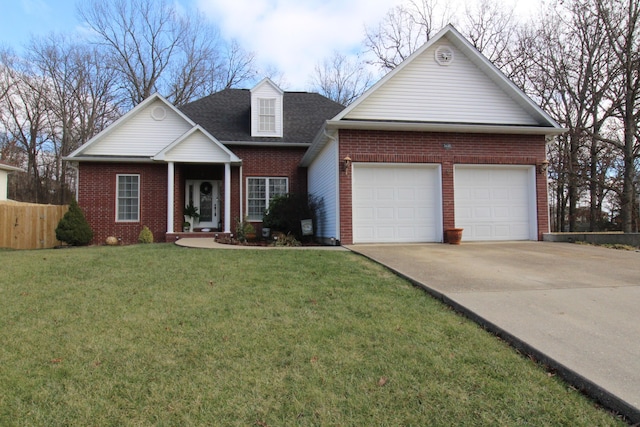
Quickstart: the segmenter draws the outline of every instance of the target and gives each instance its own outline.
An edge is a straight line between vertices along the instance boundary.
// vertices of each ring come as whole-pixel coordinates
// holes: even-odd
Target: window
[[[267,99],[259,98],[259,132],[271,132],[275,133],[276,129],[276,99]]]
[[[140,192],[139,183],[140,182],[139,175],[117,175],[117,189],[116,212],[116,220],[119,222],[135,222],[139,221]]]
[[[261,221],[264,213],[268,206],[270,200],[277,196],[287,194],[288,190],[288,178],[247,178],[247,185],[248,189],[247,194],[247,215],[249,220],[254,221]]]

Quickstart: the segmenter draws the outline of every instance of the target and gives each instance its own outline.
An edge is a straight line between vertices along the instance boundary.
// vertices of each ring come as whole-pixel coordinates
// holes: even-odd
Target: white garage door
[[[535,171],[533,166],[519,167],[491,166],[470,166],[456,165],[454,175],[455,209],[455,227],[464,228],[462,240],[473,241],[510,240],[537,240],[537,222],[535,206]]]
[[[441,197],[441,189],[440,170],[438,165],[363,164],[353,164],[353,243],[396,242],[436,242],[442,240]]]

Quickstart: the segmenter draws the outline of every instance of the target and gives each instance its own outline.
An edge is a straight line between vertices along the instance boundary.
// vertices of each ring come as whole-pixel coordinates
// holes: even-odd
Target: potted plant
[[[251,223],[250,223],[246,217],[243,221],[238,221],[236,228],[236,235],[238,240],[242,242],[252,241],[256,239],[256,233],[255,229]]]
[[[193,226],[198,219],[199,217],[198,208],[194,206],[192,202],[191,202],[185,207],[184,211],[184,215],[185,223],[189,223],[189,230],[187,231],[191,231],[193,230]],[[184,222],[183,225],[184,227]]]
[[[183,223],[183,232],[189,232],[191,224],[189,224],[191,223],[186,221],[184,222]]]

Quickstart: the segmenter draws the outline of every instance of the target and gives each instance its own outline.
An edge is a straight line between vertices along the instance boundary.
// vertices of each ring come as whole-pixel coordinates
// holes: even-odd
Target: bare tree
[[[49,112],[47,104],[50,94],[50,89],[47,81],[35,72],[31,64],[15,56],[11,52],[3,51],[0,60],[3,72],[2,77],[3,81],[0,87],[8,88],[0,106],[0,125],[6,134],[5,139],[23,152],[27,161],[26,167],[29,178],[26,200],[37,202],[45,201],[46,195],[41,186],[41,156],[43,151],[51,141],[51,136],[48,132]]]
[[[620,207],[623,232],[633,232],[634,180],[636,176],[635,165],[640,153],[640,136],[638,132],[638,122],[640,118],[640,0],[596,0],[595,4],[602,21],[602,25],[607,41],[607,46],[611,51],[615,60],[612,71],[617,73],[616,85],[612,92],[612,100],[615,106],[616,114],[620,122],[619,137],[600,138],[604,141],[619,149],[622,154],[622,189],[620,193]]]
[[[311,83],[312,89],[342,105],[348,105],[361,95],[372,83],[373,78],[372,73],[366,70],[366,65],[363,61],[357,60],[353,60],[335,50],[333,56],[323,61],[315,66],[315,72]]]
[[[89,46],[75,43],[66,36],[52,34],[45,38],[33,39],[28,49],[28,58],[39,74],[46,80],[50,91],[46,103],[49,113],[48,132],[51,136],[51,154],[48,158],[53,162],[48,169],[51,181],[57,183],[58,202],[62,204],[69,201],[69,189],[67,177],[67,166],[61,160],[102,129],[119,115],[114,97],[114,72],[104,65],[106,59]]]
[[[365,28],[365,46],[375,57],[372,63],[387,71],[393,69],[433,36],[436,32],[447,24],[452,19],[452,14],[447,4],[443,6],[436,0],[410,0],[407,5],[399,5],[389,10],[384,18],[375,28]]]
[[[109,2],[90,0],[78,7],[79,14],[95,35],[95,41],[110,52],[110,60],[117,73],[129,107],[137,104],[155,92],[163,93],[172,103],[178,106],[219,89],[216,84],[230,85],[240,83],[253,67],[253,57],[242,52],[236,44],[231,44],[231,54],[224,58],[219,54],[223,47],[217,30],[205,21],[203,15],[180,13],[172,2],[161,0],[116,0]],[[221,73],[221,78],[211,78]]]

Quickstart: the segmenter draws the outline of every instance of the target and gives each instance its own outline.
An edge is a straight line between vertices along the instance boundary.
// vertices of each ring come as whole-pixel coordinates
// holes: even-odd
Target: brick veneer
[[[506,135],[381,131],[339,130],[339,158],[343,159],[348,156],[355,162],[418,163],[440,164],[442,169],[442,185],[443,221],[444,229],[455,227],[454,192],[453,170],[455,164],[536,165],[545,160],[545,137],[540,135]],[[352,174],[341,173],[339,181],[340,193],[340,237],[343,244],[353,244],[352,215]],[[538,239],[542,240],[542,233],[548,232],[548,208],[546,176],[536,172],[537,211],[538,223]],[[445,149],[444,144],[450,144],[450,149]]]
[[[143,226],[148,226],[154,236],[154,241],[163,241],[166,230],[167,178],[167,164],[125,164],[81,162],[79,168],[78,202],[84,213],[94,233],[93,244],[103,244],[107,236],[116,236],[124,243],[135,243]],[[116,222],[116,178],[117,174],[140,174],[140,222]]]
[[[102,244],[108,236],[116,236],[125,244],[136,243],[143,225],[149,226],[154,235],[154,241],[165,241],[167,228],[166,206],[167,202],[167,164],[154,164],[81,162],[79,169],[79,190],[78,201],[94,233],[93,244]],[[289,192],[306,192],[306,169],[298,167],[299,163],[306,150],[304,147],[259,147],[231,146],[230,148],[243,162],[243,205],[246,212],[246,178],[254,176],[259,177],[289,177]],[[184,164],[176,164],[174,170],[174,231],[178,232],[182,231],[185,183],[185,179],[201,179],[224,180],[224,165]],[[116,187],[116,178],[117,174],[140,174],[141,204],[140,221],[131,223],[120,223],[115,221]],[[239,167],[231,167],[231,231],[235,232],[235,223],[240,217]],[[224,184],[221,199],[224,201]],[[220,206],[224,213],[224,202]]]

